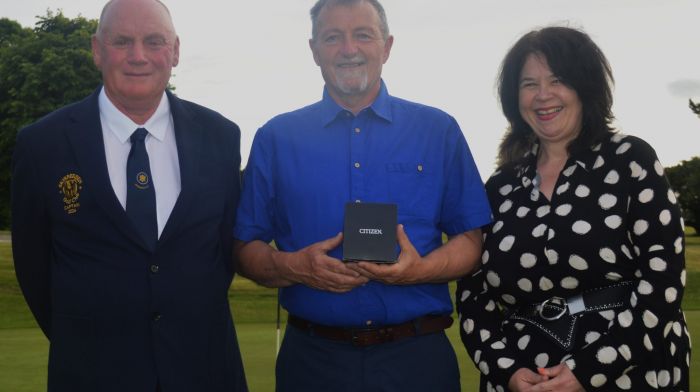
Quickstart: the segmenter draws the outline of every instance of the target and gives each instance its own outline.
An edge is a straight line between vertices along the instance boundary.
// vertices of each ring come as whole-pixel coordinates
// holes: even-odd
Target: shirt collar
[[[593,167],[601,149],[601,143],[596,143],[595,145],[578,152],[569,157],[564,168],[565,175],[570,176],[576,168],[570,168],[573,164],[588,172]],[[517,178],[522,178],[522,185],[526,188],[531,185],[536,176],[537,161],[538,151],[540,146],[537,140],[530,150],[525,153],[521,162],[516,167]]]
[[[391,106],[391,97],[388,93],[386,86],[383,80],[380,80],[380,89],[377,96],[373,102],[368,108],[372,110],[377,116],[390,122],[392,121]],[[340,115],[350,112],[339,105],[329,94],[327,87],[324,87],[322,100],[321,103],[321,119],[324,126],[328,125]]]
[[[167,129],[171,121],[169,101],[165,92],[163,92],[159,105],[151,117],[147,120],[145,124],[137,124],[133,121],[116,107],[107,96],[103,86],[101,90],[98,101],[100,116],[109,129],[117,138],[121,143],[125,143],[137,128],[146,128],[151,135],[160,141],[164,140]]]
[[[378,116],[390,122],[392,121],[391,106],[391,97],[388,93],[385,83],[380,79],[380,89],[378,94],[376,98],[370,107],[374,112]]]
[[[594,166],[596,161],[600,155],[601,148],[603,143],[599,141],[592,146],[574,155],[574,161],[581,167],[587,171],[592,170]]]

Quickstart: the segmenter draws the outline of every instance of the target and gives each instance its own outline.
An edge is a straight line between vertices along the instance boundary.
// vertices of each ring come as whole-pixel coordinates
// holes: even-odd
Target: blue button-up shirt
[[[395,203],[398,207],[398,220],[419,253],[424,256],[441,245],[442,232],[454,235],[480,227],[490,222],[490,210],[482,182],[464,137],[455,119],[440,110],[389,96],[383,81],[380,92],[371,106],[354,115],[337,104],[325,90],[321,102],[275,117],[257,131],[244,175],[242,193],[234,236],[245,242],[254,240],[275,241],[277,248],[284,251],[296,251],[316,242],[332,237],[343,230],[344,206],[347,202]],[[449,314],[453,310],[447,284],[387,285],[373,281],[342,294],[323,291],[299,284],[281,289],[281,304],[290,313],[321,324],[351,327],[358,326],[396,324],[427,314]],[[342,245],[328,254],[342,259]]]

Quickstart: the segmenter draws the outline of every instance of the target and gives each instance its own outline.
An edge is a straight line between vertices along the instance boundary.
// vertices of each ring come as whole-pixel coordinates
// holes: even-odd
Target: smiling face
[[[328,5],[321,10],[318,19],[318,35],[309,42],[316,64],[319,65],[329,93],[336,102],[349,109],[361,109],[371,104],[379,91],[382,66],[387,61],[394,38],[390,36],[385,40],[381,32],[379,14],[369,2],[362,1],[348,5]]]
[[[519,107],[521,116],[532,129],[541,142],[566,146],[579,135],[582,127],[582,105],[576,91],[565,85],[557,76],[553,75],[545,58],[535,54],[530,54],[527,58],[520,75],[519,94]]]
[[[116,0],[106,8],[97,33],[93,37],[92,42],[93,58],[96,65],[101,71],[106,94],[115,105],[128,116],[130,112],[141,112],[156,108],[169,81],[172,67],[177,65],[179,58],[179,41],[175,33],[170,16],[164,6],[152,0]]]

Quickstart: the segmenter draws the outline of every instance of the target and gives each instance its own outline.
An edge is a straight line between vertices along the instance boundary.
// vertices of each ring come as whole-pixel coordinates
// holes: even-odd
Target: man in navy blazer
[[[171,70],[179,61],[179,44],[168,9],[157,0],[114,0],[106,4],[92,42],[94,62],[102,72],[104,85],[84,100],[64,107],[19,132],[13,162],[12,193],[12,241],[17,278],[30,308],[50,342],[48,390],[78,392],[152,392],[247,391],[247,387],[227,295],[235,271],[231,256],[233,223],[239,195],[240,131],[236,125],[215,112],[165,92]],[[139,223],[127,214],[134,182],[126,173],[137,127],[148,131],[140,143],[145,147],[155,199],[158,235],[151,242],[139,232]]]

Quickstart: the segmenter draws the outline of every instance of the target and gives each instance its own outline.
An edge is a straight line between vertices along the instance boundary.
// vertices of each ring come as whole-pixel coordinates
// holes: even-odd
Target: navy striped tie
[[[158,233],[156,209],[156,203],[154,185],[150,169],[149,158],[145,146],[145,139],[148,134],[147,130],[143,128],[139,128],[130,136],[131,144],[131,149],[127,161],[127,194],[126,211],[127,215],[135,225],[139,233],[148,245],[149,249],[154,250],[157,242]]]

